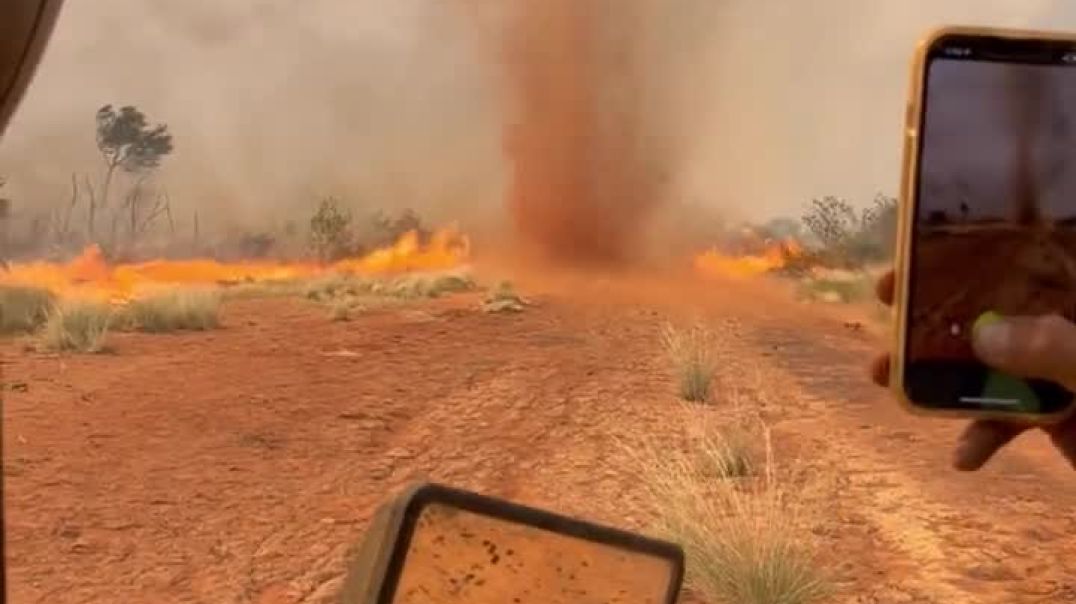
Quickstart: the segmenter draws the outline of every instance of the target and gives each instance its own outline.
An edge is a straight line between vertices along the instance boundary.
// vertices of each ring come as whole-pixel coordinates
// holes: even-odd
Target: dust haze
[[[483,63],[474,55],[469,25],[443,2],[396,0],[390,2],[321,0],[298,3],[282,0],[198,0],[179,3],[162,0],[70,0],[66,6],[50,49],[3,145],[0,172],[11,175],[9,196],[30,195],[41,203],[66,200],[69,172],[98,170],[93,127],[93,113],[104,103],[137,105],[151,120],[167,122],[175,138],[176,150],[160,170],[176,205],[220,210],[227,220],[261,222],[311,207],[321,195],[335,195],[360,209],[415,207],[431,220],[450,219],[461,209],[498,202],[501,153],[495,103]]]
[[[334,194],[360,209],[413,207],[431,222],[459,219],[471,225],[511,225],[507,211],[519,179],[506,132],[522,120],[498,39],[519,13],[543,2],[460,0],[251,0],[170,2],[163,0],[69,0],[50,50],[0,149],[0,172],[10,179],[6,194],[22,205],[62,203],[70,173],[98,170],[92,115],[101,104],[134,104],[173,130],[177,148],[160,173],[177,206],[217,210],[222,220],[264,225],[309,208],[319,196]],[[940,5],[922,0],[876,3],[847,0],[723,0],[593,0],[589,25],[599,27],[607,65],[630,66],[595,78],[597,120],[606,119],[601,153],[622,176],[618,186],[590,197],[557,200],[579,218],[567,230],[614,225],[616,236],[650,241],[655,233],[693,242],[719,221],[796,214],[811,197],[829,193],[867,202],[877,190],[893,194],[898,180],[901,118],[909,55],[917,38],[932,25],[957,23],[1076,29],[1076,7],[1062,8],[1063,0],[952,0]],[[552,127],[547,134],[555,149],[571,149]],[[557,47],[536,38],[532,45],[550,52]],[[541,104],[532,107],[532,125],[542,114]]]

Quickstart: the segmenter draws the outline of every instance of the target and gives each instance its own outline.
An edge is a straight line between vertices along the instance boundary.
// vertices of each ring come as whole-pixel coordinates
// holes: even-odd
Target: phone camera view
[[[912,249],[904,382],[908,397],[918,405],[935,408],[1045,415],[1065,410],[1073,395],[1059,385],[1039,380],[1024,380],[995,371],[976,361],[970,337],[977,322],[987,322],[997,315],[1060,315],[1076,320],[1076,67],[1058,52],[1055,59],[1017,62],[998,60],[998,53],[988,53],[990,60],[978,59],[975,53],[948,54],[943,50],[929,63],[926,83]]]

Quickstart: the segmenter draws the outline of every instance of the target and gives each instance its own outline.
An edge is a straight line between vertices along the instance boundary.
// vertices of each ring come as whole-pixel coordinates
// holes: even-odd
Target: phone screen
[[[1076,308],[1076,47],[1068,42],[1013,40],[982,36],[948,36],[937,40],[928,53],[918,140],[917,184],[911,196],[913,214],[903,383],[911,402],[927,408],[1046,415],[1063,411],[1073,400],[1072,392],[1048,381],[1022,379],[993,370],[975,360],[970,338],[974,324],[992,315],[1061,315],[1073,321]]]

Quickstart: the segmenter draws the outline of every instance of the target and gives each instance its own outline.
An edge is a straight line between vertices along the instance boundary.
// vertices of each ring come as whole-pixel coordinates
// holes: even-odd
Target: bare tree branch
[[[163,194],[165,198],[165,211],[168,222],[170,234],[170,236],[174,241],[176,229],[174,217],[171,208],[170,196],[166,189]]]
[[[77,179],[77,175],[73,172],[70,179],[71,185],[71,192],[69,201],[65,207],[54,209],[50,214],[50,229],[52,233],[54,244],[63,245],[69,243],[71,232],[71,220],[73,212],[79,201],[79,189]]]
[[[89,199],[87,214],[87,236],[92,241],[95,237],[95,231],[96,213],[98,204],[94,188],[88,175],[84,175],[84,183]]]
[[[145,233],[149,226],[157,220],[162,215],[166,215],[171,216],[168,198],[166,194],[159,194],[156,198],[153,205],[147,214],[142,220],[138,228],[138,235]]]

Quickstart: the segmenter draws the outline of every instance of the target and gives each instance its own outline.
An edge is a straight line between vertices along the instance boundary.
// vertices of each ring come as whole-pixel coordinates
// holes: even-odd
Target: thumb
[[[991,312],[983,315],[973,326],[972,343],[976,353],[982,361],[998,369],[1017,376],[1050,380],[1072,389],[1076,386],[1076,324],[1056,315],[1036,317],[1003,317]]]

